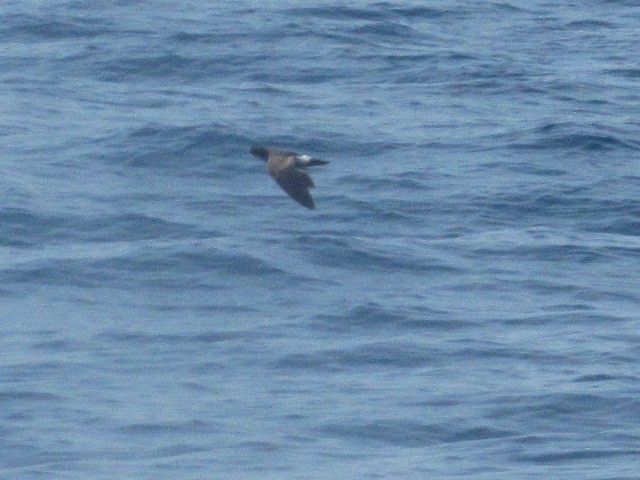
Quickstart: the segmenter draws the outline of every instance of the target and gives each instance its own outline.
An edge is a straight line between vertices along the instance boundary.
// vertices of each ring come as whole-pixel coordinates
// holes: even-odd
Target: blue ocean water
[[[103,2],[22,0],[2,2],[0,13],[0,476],[4,479],[382,478],[433,479],[639,479],[640,467],[640,3],[636,0],[399,2],[183,1]],[[278,145],[332,161],[314,170],[316,211],[307,211],[287,197],[248,151],[252,142]]]

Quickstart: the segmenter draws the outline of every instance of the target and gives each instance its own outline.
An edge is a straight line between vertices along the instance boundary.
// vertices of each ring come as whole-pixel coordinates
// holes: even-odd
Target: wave
[[[491,149],[502,148],[517,150],[564,151],[605,152],[619,150],[636,151],[640,150],[640,141],[636,140],[630,131],[602,124],[579,124],[571,122],[549,122],[533,128],[512,131],[486,137],[480,141]]]

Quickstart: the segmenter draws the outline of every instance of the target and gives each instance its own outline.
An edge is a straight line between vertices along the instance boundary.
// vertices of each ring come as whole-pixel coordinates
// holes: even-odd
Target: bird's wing
[[[310,194],[308,189],[315,187],[314,183],[308,173],[298,168],[291,167],[278,171],[274,176],[275,180],[288,195],[299,203],[308,208],[311,209],[315,208],[314,202]]]

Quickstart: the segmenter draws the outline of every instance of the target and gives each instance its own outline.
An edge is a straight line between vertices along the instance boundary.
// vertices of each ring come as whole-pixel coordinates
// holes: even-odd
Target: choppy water
[[[640,474],[640,48],[640,2],[633,0],[462,2],[203,2],[197,1],[93,2],[5,1],[0,8],[0,328],[0,477],[9,479],[376,478],[638,479]],[[281,145],[332,161],[314,170],[316,211],[308,211],[288,199],[247,150],[252,142]]]

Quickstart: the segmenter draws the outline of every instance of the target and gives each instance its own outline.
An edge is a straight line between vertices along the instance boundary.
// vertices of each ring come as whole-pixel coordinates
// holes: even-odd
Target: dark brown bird
[[[268,147],[253,145],[250,150],[252,154],[261,158],[267,162],[267,171],[287,194],[297,202],[310,209],[315,209],[314,202],[309,192],[309,188],[315,187],[315,184],[305,169],[310,166],[322,165],[330,163],[327,161],[313,158],[306,155],[300,155],[294,152],[272,147]]]

